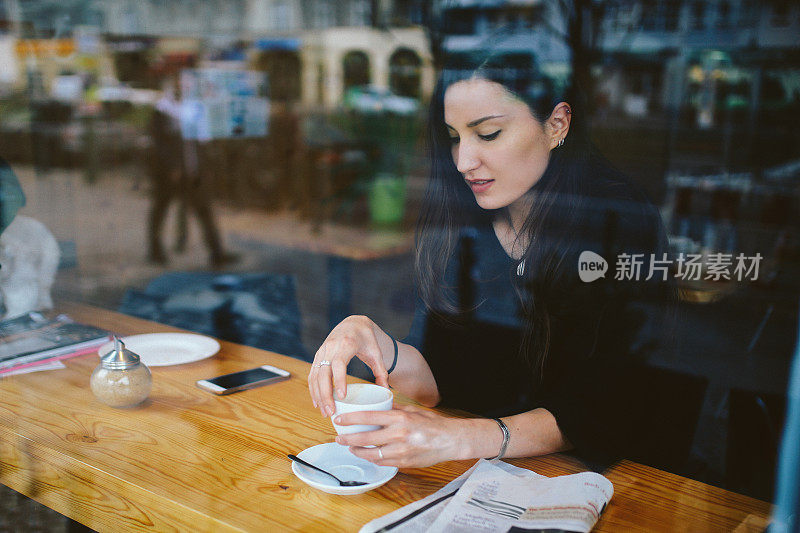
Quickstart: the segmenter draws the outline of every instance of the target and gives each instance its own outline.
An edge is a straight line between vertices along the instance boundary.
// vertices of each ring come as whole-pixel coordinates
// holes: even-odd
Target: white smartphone
[[[224,395],[243,390],[257,387],[285,380],[291,376],[289,372],[270,365],[261,365],[263,366],[251,369],[220,376],[209,379],[196,381],[196,385],[203,389],[218,395]]]

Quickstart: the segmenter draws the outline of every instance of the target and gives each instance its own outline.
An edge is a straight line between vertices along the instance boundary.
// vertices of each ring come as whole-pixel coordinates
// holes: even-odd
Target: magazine
[[[59,315],[54,318],[48,318],[37,312],[32,312],[20,317],[0,322],[0,374],[24,367],[83,354],[90,352],[109,340],[112,336],[110,332],[99,328],[75,322],[66,315]]]

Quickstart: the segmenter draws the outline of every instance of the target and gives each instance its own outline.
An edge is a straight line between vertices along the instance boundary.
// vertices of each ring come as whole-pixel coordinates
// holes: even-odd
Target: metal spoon
[[[353,481],[343,481],[331,473],[305,461],[292,454],[287,454],[288,458],[299,463],[323,473],[333,478],[338,482],[340,486],[346,487],[350,487],[366,485],[368,484],[367,482]]]

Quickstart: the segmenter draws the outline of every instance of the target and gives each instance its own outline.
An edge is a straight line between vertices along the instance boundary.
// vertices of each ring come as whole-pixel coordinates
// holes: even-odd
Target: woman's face
[[[512,95],[500,84],[483,79],[471,79],[454,83],[446,91],[444,97],[444,111],[445,123],[451,139],[453,161],[474,195],[479,206],[484,209],[496,209],[515,205],[541,178],[548,164],[550,151],[554,144],[552,136],[547,133],[544,126],[534,117],[526,104]]]

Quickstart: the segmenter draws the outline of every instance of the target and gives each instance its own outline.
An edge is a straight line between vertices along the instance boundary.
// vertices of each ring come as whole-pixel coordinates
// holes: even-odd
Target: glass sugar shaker
[[[142,402],[149,396],[152,386],[152,376],[150,370],[141,361],[139,355],[125,348],[124,343],[115,335],[114,340],[114,349],[102,357],[100,363],[95,369],[90,380],[91,389],[96,398],[102,402],[112,407],[132,407]]]

